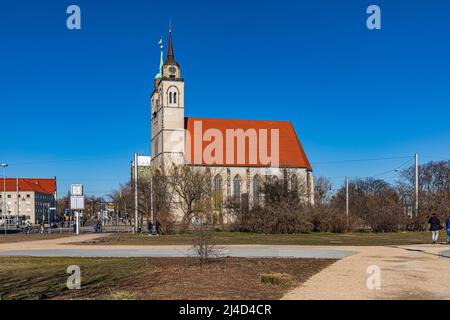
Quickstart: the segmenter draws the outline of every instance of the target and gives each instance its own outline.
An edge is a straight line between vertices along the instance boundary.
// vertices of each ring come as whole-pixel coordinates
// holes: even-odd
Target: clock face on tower
[[[177,70],[176,69],[176,68],[172,66],[169,68],[169,72],[172,74],[175,74]]]

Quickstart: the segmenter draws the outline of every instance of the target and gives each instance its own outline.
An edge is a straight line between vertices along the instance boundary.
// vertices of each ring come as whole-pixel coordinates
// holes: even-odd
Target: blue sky
[[[161,35],[166,38],[168,21],[173,20],[175,57],[181,66],[186,88],[185,102],[186,116],[287,120],[292,121],[317,175],[329,176],[337,188],[345,176],[374,176],[393,181],[398,177],[392,169],[409,164],[407,157],[418,151],[423,161],[450,158],[450,2],[437,0],[419,1],[363,1],[359,0],[261,1],[137,1],[36,1],[5,1],[0,12],[0,95],[2,140],[0,144],[0,161],[9,162],[8,177],[58,177],[59,193],[66,193],[71,182],[83,182],[89,194],[104,195],[129,178],[129,162],[134,152],[150,153],[149,99],[153,79],[158,67],[159,52],[157,43]],[[371,4],[380,5],[382,14],[382,30],[371,31],[366,28],[366,8]],[[75,3],[81,7],[81,30],[71,31],[66,28],[66,7]],[[367,158],[397,158],[388,160],[325,164],[325,162]]]

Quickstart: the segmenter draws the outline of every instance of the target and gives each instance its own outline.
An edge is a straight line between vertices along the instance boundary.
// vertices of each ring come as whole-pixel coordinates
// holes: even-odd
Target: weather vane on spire
[[[160,47],[161,51],[163,48],[163,39],[161,35],[159,42],[158,43]]]
[[[169,21],[169,32],[172,32],[172,29],[173,27],[171,19]]]

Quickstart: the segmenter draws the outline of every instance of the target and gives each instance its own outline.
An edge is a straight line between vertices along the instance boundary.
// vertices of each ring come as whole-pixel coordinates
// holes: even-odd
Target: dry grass
[[[128,291],[115,291],[117,292],[112,292],[109,297],[112,300],[136,300],[137,298],[136,294]]]
[[[286,273],[269,273],[265,274],[262,274],[260,279],[262,283],[267,284],[284,287],[289,287],[293,280],[292,276]]]
[[[336,261],[328,259],[251,258],[225,258],[201,265],[197,258],[52,258],[6,257],[0,260],[0,295],[2,299],[279,299],[290,289],[303,282],[313,275]],[[65,285],[68,277],[66,270],[68,265],[79,265],[81,270],[81,290],[68,290]],[[273,273],[289,274],[293,280],[285,286],[269,286],[261,282],[261,274],[270,274]]]
[[[207,235],[213,238],[213,244],[218,245],[251,244],[293,245],[326,245],[347,246],[402,245],[430,243],[431,235],[429,232],[409,232],[387,233],[366,233],[362,232],[335,234],[337,233],[316,233],[284,234],[270,234],[239,232],[224,232],[207,232]],[[191,245],[197,236],[193,231],[178,235],[166,235],[150,238],[145,234],[134,235],[127,233],[114,234],[108,237],[100,239],[94,245]],[[443,232],[439,239],[444,239]]]
[[[75,234],[69,233],[63,233],[61,234],[56,231],[55,232],[50,234],[48,233],[41,234],[37,233],[26,234],[22,233],[12,234],[8,234],[6,235],[2,234],[1,229],[0,230],[0,243],[10,243],[28,241],[48,240],[55,239],[65,237],[73,236]]]

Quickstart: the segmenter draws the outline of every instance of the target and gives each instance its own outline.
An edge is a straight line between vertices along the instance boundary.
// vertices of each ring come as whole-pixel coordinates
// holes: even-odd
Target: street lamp
[[[3,208],[3,212],[2,212],[4,227],[5,235],[7,234],[6,221],[6,181],[6,167],[8,167],[8,164],[4,163],[0,164],[0,165],[3,169]]]

